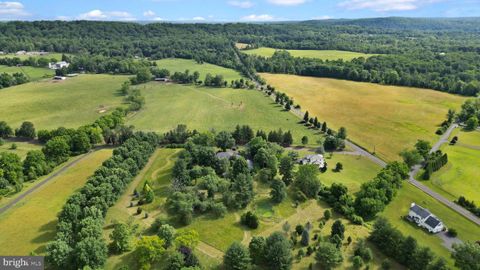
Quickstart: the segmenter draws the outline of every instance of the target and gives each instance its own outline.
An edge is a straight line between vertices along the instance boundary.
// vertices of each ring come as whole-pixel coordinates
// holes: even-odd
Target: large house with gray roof
[[[418,205],[412,202],[408,216],[409,219],[417,224],[417,225],[426,229],[431,233],[438,233],[444,230],[445,228],[442,222],[436,216],[429,212],[429,210]]]

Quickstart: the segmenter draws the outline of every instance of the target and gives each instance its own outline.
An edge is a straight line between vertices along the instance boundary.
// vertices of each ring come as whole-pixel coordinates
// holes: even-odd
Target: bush
[[[142,213],[143,209],[140,207],[138,207],[136,212],[138,216],[139,215]]]
[[[241,218],[241,224],[242,224],[250,228],[250,229],[254,229],[258,228],[259,224],[259,222],[258,218],[255,214],[250,211],[248,211],[248,212],[242,215]]]
[[[11,150],[13,150],[17,149],[17,145],[14,143],[12,143],[10,147]]]
[[[214,203],[211,207],[212,214],[217,218],[221,218],[225,216],[227,212],[227,209],[223,203]]]

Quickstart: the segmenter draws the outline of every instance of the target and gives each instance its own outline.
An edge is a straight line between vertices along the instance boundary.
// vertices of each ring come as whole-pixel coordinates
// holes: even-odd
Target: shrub
[[[242,215],[241,218],[241,224],[242,224],[252,229],[254,229],[258,228],[259,224],[259,222],[258,218],[255,214],[250,211],[248,211],[248,212]]]
[[[458,234],[456,229],[452,228],[449,228],[447,234],[449,237],[457,237]]]

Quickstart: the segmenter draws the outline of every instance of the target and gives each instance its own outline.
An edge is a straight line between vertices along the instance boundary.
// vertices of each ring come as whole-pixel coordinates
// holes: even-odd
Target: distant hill
[[[480,17],[456,18],[417,18],[395,17],[386,17],[384,18],[349,19],[316,20],[301,22],[301,24],[317,26],[356,26],[373,28],[377,28],[397,30],[410,30],[453,31],[480,32]]]

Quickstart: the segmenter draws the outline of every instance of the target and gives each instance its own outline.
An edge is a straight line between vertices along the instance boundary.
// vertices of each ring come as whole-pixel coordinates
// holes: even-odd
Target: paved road
[[[438,193],[432,190],[431,189],[415,179],[415,177],[418,173],[421,168],[421,165],[417,165],[412,168],[409,177],[409,183],[410,183],[421,190],[437,200],[465,217],[480,226],[480,218],[479,218],[469,211],[462,207],[449,200]],[[442,135],[438,141],[432,148],[430,152],[434,152],[440,149],[443,144],[449,142],[449,138],[451,134],[458,126],[457,124],[452,124],[446,132]]]
[[[16,204],[25,198],[25,197],[34,192],[47,183],[53,179],[64,173],[65,171],[75,165],[82,160],[89,156],[96,151],[103,148],[97,148],[85,154],[79,158],[65,166],[56,172],[52,174],[40,182],[11,201],[4,206],[0,208],[0,214],[2,214],[8,210]]]

